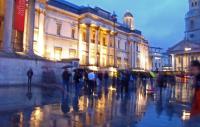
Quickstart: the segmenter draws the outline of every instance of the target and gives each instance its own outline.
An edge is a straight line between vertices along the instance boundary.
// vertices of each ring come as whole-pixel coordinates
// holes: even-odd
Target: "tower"
[[[128,11],[124,14],[124,18],[123,21],[124,19],[124,24],[125,24],[132,30],[136,29],[135,28],[134,23],[134,18],[132,14]]]
[[[193,42],[197,42],[200,43],[200,0],[189,0],[189,10],[186,15],[185,20],[185,36],[186,36],[185,38]]]

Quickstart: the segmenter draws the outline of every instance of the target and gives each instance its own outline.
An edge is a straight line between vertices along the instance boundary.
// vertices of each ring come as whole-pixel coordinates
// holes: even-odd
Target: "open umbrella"
[[[154,72],[150,72],[150,75],[154,78],[156,78],[156,74]]]
[[[62,69],[73,68],[73,66],[71,65],[65,65],[67,66],[63,66]]]

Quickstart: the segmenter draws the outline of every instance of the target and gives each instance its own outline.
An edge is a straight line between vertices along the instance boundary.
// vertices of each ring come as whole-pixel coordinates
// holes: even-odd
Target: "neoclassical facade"
[[[26,7],[24,32],[19,32],[12,28],[12,25],[6,28],[10,23],[5,21],[12,20],[13,14],[12,10],[15,4],[15,0],[9,0],[7,1],[0,1],[0,30],[2,31],[0,34],[0,49],[5,52],[14,52],[27,55],[36,55],[50,60],[59,61],[71,58],[79,58],[81,66],[95,66],[100,68],[115,67],[122,69],[133,68],[137,68],[145,70],[149,70],[148,57],[149,59],[148,43],[143,36],[140,31],[135,29],[134,18],[130,12],[126,12],[124,16],[123,23],[118,22],[116,15],[98,7],[93,8],[88,6],[78,6],[63,0],[29,0]],[[1,34],[9,31],[7,30],[14,31],[7,34]],[[31,36],[35,36],[31,41]],[[35,12],[31,11],[34,7]]]
[[[171,56],[172,68],[176,71],[188,71],[188,67],[190,64],[192,60],[200,60],[200,0],[189,0],[189,10],[186,15],[185,20],[185,29],[186,27],[185,34],[185,38],[177,44],[170,48],[169,48],[168,52]]]

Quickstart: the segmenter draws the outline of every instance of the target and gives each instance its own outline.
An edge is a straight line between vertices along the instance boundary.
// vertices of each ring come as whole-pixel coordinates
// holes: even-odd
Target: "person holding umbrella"
[[[62,75],[63,83],[63,88],[67,90],[68,93],[69,91],[69,86],[71,74],[69,72],[67,68],[65,68]]]

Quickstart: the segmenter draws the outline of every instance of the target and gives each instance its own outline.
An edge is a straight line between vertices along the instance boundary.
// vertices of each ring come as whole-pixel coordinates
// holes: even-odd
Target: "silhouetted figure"
[[[65,89],[66,88],[68,92],[69,90],[69,86],[71,74],[69,73],[67,69],[65,69],[62,75],[63,83],[63,88]]]
[[[87,89],[88,87],[88,81],[89,83],[88,75],[88,71],[86,69],[84,72],[84,85]]]
[[[96,81],[97,79],[97,83],[98,87],[100,85],[102,85],[103,77],[103,73],[102,72],[98,72],[97,74],[97,78]]]
[[[31,88],[32,82],[33,70],[30,68],[27,73],[28,81],[28,93],[31,93]]]
[[[62,101],[61,106],[61,110],[63,113],[64,114],[68,113],[70,111],[69,100],[69,96],[67,93],[66,96],[64,91],[62,94]]]
[[[89,86],[89,95],[93,94],[95,86],[95,81],[96,77],[94,72],[90,71],[88,74]]]
[[[107,71],[104,73],[104,77],[105,87],[108,87],[109,75]]]
[[[80,71],[76,70],[74,75],[75,89],[75,90],[79,90],[79,88],[83,79],[82,73]]]
[[[191,117],[195,117],[200,116],[200,62],[198,61],[192,61],[191,66],[191,72],[194,77],[194,90],[195,88],[194,98],[192,104]]]
[[[161,72],[158,76],[157,81],[158,86],[160,90],[160,96],[162,96],[162,91],[165,86],[165,82],[164,78],[165,78]]]

